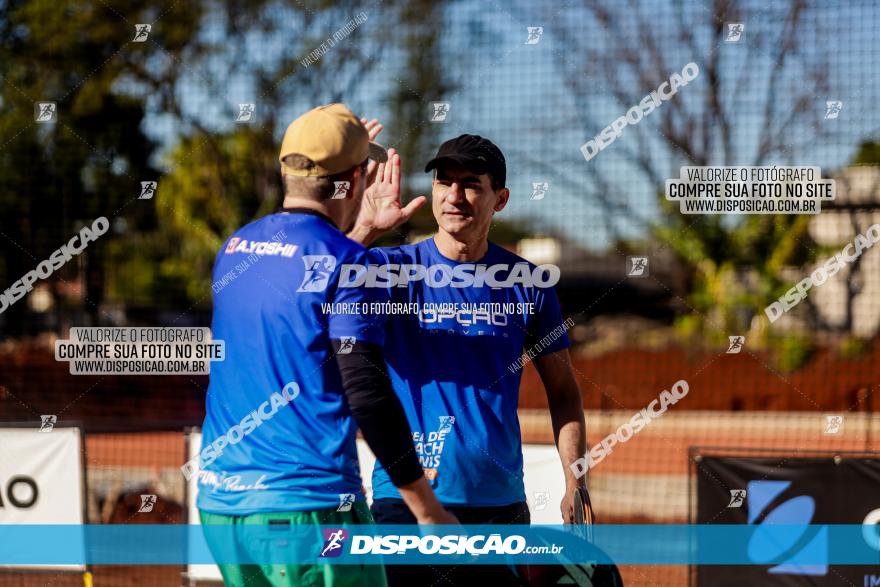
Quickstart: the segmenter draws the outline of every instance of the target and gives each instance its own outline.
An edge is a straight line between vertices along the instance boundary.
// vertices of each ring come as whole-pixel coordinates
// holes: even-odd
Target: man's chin
[[[445,231],[454,236],[467,231],[472,226],[471,218],[465,217],[444,217],[442,221],[438,223]]]

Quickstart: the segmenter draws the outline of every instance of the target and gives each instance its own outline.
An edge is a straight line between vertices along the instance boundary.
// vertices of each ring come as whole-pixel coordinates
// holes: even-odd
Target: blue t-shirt
[[[226,242],[216,258],[213,274],[214,308],[212,330],[214,339],[225,341],[226,361],[212,363],[203,433],[197,507],[208,512],[236,515],[273,511],[299,511],[341,507],[347,509],[353,500],[363,500],[356,448],[356,426],[349,412],[331,343],[335,339],[382,344],[383,328],[377,317],[364,314],[329,314],[322,305],[330,303],[362,303],[369,291],[362,288],[337,288],[339,269],[345,263],[365,263],[366,249],[345,237],[326,217],[299,210],[269,215],[238,230]]]
[[[459,263],[440,254],[432,238],[417,244],[369,250],[371,264],[421,264],[425,266],[446,265],[453,269],[428,271],[430,279],[410,280],[406,287],[391,287],[386,291],[397,304],[416,304],[423,312],[393,315],[386,323],[385,355],[394,388],[404,407],[413,433],[416,450],[428,479],[441,502],[447,505],[499,506],[525,500],[520,427],[517,412],[521,367],[520,356],[562,325],[560,307],[554,289],[527,286],[522,284],[495,288],[488,286],[453,287],[478,272],[462,266],[507,265],[509,270],[494,274],[495,280],[504,281],[525,264],[530,274],[536,266],[490,242],[486,255],[476,263]],[[401,497],[378,461],[373,474],[374,499]],[[554,341],[543,341],[536,356],[560,350],[570,345],[564,330]],[[461,277],[442,287],[444,271]]]

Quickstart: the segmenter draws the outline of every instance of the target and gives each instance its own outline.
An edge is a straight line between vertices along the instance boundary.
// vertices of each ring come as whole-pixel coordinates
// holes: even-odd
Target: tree
[[[159,9],[131,1],[116,2],[115,11],[72,0],[4,1],[0,27],[0,98],[4,106],[0,114],[0,206],[3,210],[0,272],[6,287],[29,271],[96,217],[105,216],[115,223],[124,216],[150,215],[150,210],[127,208],[136,198],[140,180],[155,174],[148,162],[155,145],[141,132],[145,101],[123,94],[117,85],[133,63],[143,59],[143,43],[130,43],[136,29],[122,14],[129,14],[133,22],[152,22]],[[93,324],[105,318],[98,313],[103,301],[106,247],[120,236],[110,232],[85,253],[56,273],[49,283],[57,295],[60,286],[82,279],[85,308]],[[179,51],[179,40],[191,37],[198,10],[171,7],[166,17],[167,51]],[[26,302],[20,301],[4,312],[6,334],[27,334]],[[55,102],[57,122],[45,124],[35,122],[36,102]]]
[[[156,200],[159,239],[153,242],[152,256],[159,267],[149,298],[181,305],[209,308],[212,263],[220,245],[235,229],[279,208],[282,199],[278,151],[281,133],[297,115],[320,104],[343,101],[360,114],[374,116],[365,110],[396,90],[396,84],[374,85],[381,90],[364,99],[363,85],[372,75],[381,76],[383,55],[392,49],[383,23],[395,20],[396,7],[373,5],[363,12],[352,4],[305,7],[293,2],[283,5],[284,19],[269,9],[242,14],[230,10],[231,25],[221,33],[225,41],[221,57],[230,67],[198,81],[213,93],[224,94],[224,89],[245,79],[252,90],[239,94],[251,96],[256,108],[256,122],[235,125],[232,96],[224,96],[229,106],[225,120],[189,111],[179,101],[179,92],[168,92],[166,108],[179,120],[182,127],[193,131],[181,135],[165,161],[167,172],[160,180]],[[360,13],[367,20],[342,38],[335,33]],[[334,39],[332,46],[315,61],[303,60],[329,38]],[[195,51],[203,57],[190,62],[193,69],[203,62],[207,68],[215,57],[206,48]],[[274,54],[241,50],[249,44],[280,49]],[[258,30],[259,41],[250,40]]]
[[[583,103],[600,104],[595,96],[610,97],[621,114],[691,61],[699,64],[699,77],[637,124],[626,127],[629,140],[616,140],[613,146],[584,164],[586,193],[602,205],[610,232],[617,235],[634,223],[655,236],[659,249],[673,249],[692,273],[692,291],[687,301],[694,311],[687,319],[699,331],[717,336],[731,332],[745,332],[785,285],[779,274],[783,266],[804,264],[814,257],[815,246],[807,232],[807,216],[683,216],[666,203],[661,193],[657,207],[640,205],[638,194],[644,194],[641,203],[658,202],[650,193],[662,192],[665,178],[677,177],[679,166],[793,164],[801,147],[828,135],[816,97],[828,95],[828,57],[809,48],[823,32],[812,29],[804,1],[793,0],[774,12],[774,18],[753,14],[764,6],[715,0],[708,10],[695,10],[680,0],[661,6],[640,2],[613,11],[606,3],[589,0],[577,19],[568,11],[556,11],[551,29],[567,52],[561,66],[569,91]],[[572,110],[573,119],[563,119],[560,125],[577,125],[588,138],[596,135],[613,121],[596,115],[609,109],[585,107]],[[725,43],[729,23],[747,23],[744,42]],[[583,35],[584,21],[591,23],[590,34]],[[745,87],[750,100],[741,100]]]
[[[113,320],[101,310],[105,291],[120,302],[166,307],[195,302],[209,294],[210,258],[231,230],[280,204],[276,137],[302,106],[351,99],[353,91],[379,62],[386,7],[332,2],[205,0],[182,3],[116,1],[113,6],[68,0],[4,2],[0,24],[0,102],[0,206],[2,210],[0,276],[7,285],[27,272],[96,216],[108,216],[115,229],[49,280],[56,292],[75,290],[77,279],[85,282],[84,302],[93,324]],[[20,303],[3,313],[7,335],[27,334],[26,303]],[[34,102],[57,101],[59,118],[56,124],[34,124]],[[232,122],[239,102],[256,103],[256,121],[248,126]],[[155,198],[138,200],[141,181],[159,181]],[[301,60],[330,37],[333,46],[314,63]],[[359,13],[379,26],[340,30]],[[147,40],[133,43],[136,23],[152,24]],[[204,90],[206,99],[199,103],[191,97]],[[158,121],[170,127],[146,127]]]

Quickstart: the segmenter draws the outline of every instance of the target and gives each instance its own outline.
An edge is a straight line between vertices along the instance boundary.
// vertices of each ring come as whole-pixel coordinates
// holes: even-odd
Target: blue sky
[[[680,160],[673,158],[659,128],[659,110],[639,123],[639,133],[628,127],[616,141],[588,163],[579,147],[655,88],[626,77],[624,66],[612,73],[625,81],[626,102],[616,100],[605,77],[586,56],[617,40],[641,59],[651,58],[638,22],[644,22],[662,43],[666,71],[655,73],[663,80],[692,60],[701,66],[714,50],[719,56],[724,99],[736,105],[731,123],[736,149],[730,165],[750,165],[762,124],[768,78],[779,76],[778,108],[807,87],[804,77],[811,64],[827,62],[828,88],[809,98],[823,114],[826,99],[841,100],[845,104],[838,120],[818,121],[830,135],[820,142],[811,140],[814,128],[795,128],[791,159],[772,162],[820,166],[824,171],[847,163],[859,142],[879,135],[880,118],[875,105],[878,95],[876,59],[880,54],[876,32],[880,14],[868,1],[808,8],[797,31],[800,50],[780,67],[772,61],[788,4],[753,1],[737,4],[741,12],[730,17],[745,24],[745,37],[739,44],[718,41],[703,24],[710,13],[701,1],[689,3],[680,23],[672,2],[641,2],[639,12],[613,13],[623,19],[614,37],[584,11],[549,2],[499,3],[470,1],[451,2],[443,12],[441,51],[450,75],[461,82],[458,90],[449,96],[424,96],[425,101],[444,100],[452,103],[449,121],[437,129],[440,141],[465,132],[488,136],[502,148],[507,158],[511,202],[501,218],[528,220],[535,228],[558,232],[589,248],[602,249],[610,242],[606,226],[611,221],[625,238],[645,237],[645,227],[622,211],[602,208],[589,166],[594,166],[609,179],[609,196],[651,221],[660,218],[655,185],[648,181],[626,153],[644,142],[656,167],[676,177]],[[247,54],[249,63],[270,65],[295,42],[311,49],[363,9],[369,20],[341,43],[358,43],[366,52],[374,49],[373,41],[394,34],[395,29],[367,6],[343,9],[318,21],[307,40],[252,34],[244,47],[230,47],[225,56],[185,76],[177,89],[185,107],[212,129],[229,130],[231,103],[251,101],[256,93],[246,70],[227,78],[222,99],[207,81],[228,69],[230,56]],[[346,102],[357,112],[391,121],[386,92],[406,77],[399,54],[392,49]],[[684,111],[697,111],[705,105],[705,75],[680,90],[673,99]],[[173,144],[178,132],[163,114],[154,111],[145,123],[147,131],[166,144]],[[420,172],[424,161],[403,162],[413,174],[408,187],[423,194],[428,190],[428,177]],[[315,104],[304,101],[293,91],[278,120],[289,120]],[[214,15],[202,27],[203,38],[223,43],[223,21]],[[531,182],[548,181],[551,188],[543,201],[530,201]],[[393,144],[409,130],[390,125],[383,134],[384,143]],[[545,27],[539,43],[526,45],[527,26]],[[697,52],[689,50],[680,39],[683,30],[694,31]],[[606,2],[609,11],[623,10],[617,3]],[[280,142],[282,125],[273,131]],[[583,82],[571,88],[572,76]],[[296,71],[289,82],[295,91]],[[328,100],[338,88],[329,87]],[[576,40],[566,43],[566,32]]]

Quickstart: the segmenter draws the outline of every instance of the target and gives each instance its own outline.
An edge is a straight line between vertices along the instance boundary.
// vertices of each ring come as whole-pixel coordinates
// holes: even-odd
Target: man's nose
[[[454,181],[450,185],[448,192],[447,190],[446,198],[449,202],[454,203],[461,202],[464,198],[464,191],[460,183]]]

